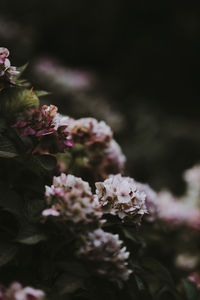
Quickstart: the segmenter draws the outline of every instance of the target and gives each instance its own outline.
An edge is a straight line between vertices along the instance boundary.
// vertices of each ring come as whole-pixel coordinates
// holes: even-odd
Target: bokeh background
[[[115,130],[115,138],[120,144],[127,157],[127,173],[139,181],[147,182],[156,190],[167,188],[178,194],[183,194],[185,186],[182,177],[182,172],[200,161],[200,133],[199,103],[200,95],[199,80],[200,52],[200,11],[195,8],[182,7],[174,2],[151,1],[113,0],[64,0],[50,1],[45,0],[11,1],[7,0],[0,3],[0,46],[10,48],[12,65],[21,65],[29,61],[29,66],[25,74],[33,83],[33,87],[50,91],[51,95],[47,96],[43,101],[58,105],[61,112],[74,117],[92,116],[100,120],[104,119]]]

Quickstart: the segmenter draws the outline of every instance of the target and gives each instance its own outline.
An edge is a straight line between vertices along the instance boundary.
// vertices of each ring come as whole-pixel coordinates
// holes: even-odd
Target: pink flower
[[[46,190],[45,194],[48,207],[42,213],[43,217],[53,216],[60,217],[55,219],[58,222],[68,221],[72,224],[80,223],[85,224],[93,222],[98,222],[102,215],[101,209],[99,203],[94,198],[90,187],[88,183],[80,178],[76,177],[72,175],[66,175],[63,173],[59,176],[53,178],[53,183],[50,187],[46,186]]]
[[[0,64],[4,64],[6,59],[9,55],[9,50],[6,48],[0,47]]]
[[[5,300],[43,300],[45,297],[45,293],[41,290],[35,289],[31,287],[23,287],[20,283],[16,282],[13,282],[7,290],[4,286],[0,286],[0,299]]]
[[[60,116],[57,112],[57,107],[53,105],[48,106],[43,104],[42,108],[37,108],[33,107],[22,113],[18,115],[17,122],[11,127],[17,128],[19,132],[20,136],[24,137],[26,136],[30,136],[34,137],[35,147],[33,150],[33,154],[37,152],[42,153],[63,152],[69,147],[73,147],[74,143],[69,134],[68,128],[68,124],[63,122],[62,123],[58,121]],[[50,139],[44,137],[47,136],[51,136]]]
[[[0,47],[0,89],[6,88],[5,87],[9,84],[15,84],[15,78],[19,73],[19,71],[17,71],[16,67],[12,66],[11,65],[9,58],[8,60],[9,52],[7,48]]]

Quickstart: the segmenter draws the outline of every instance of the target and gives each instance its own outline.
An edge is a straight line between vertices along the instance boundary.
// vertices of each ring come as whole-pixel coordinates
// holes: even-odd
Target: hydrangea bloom
[[[122,247],[122,242],[117,234],[114,234],[106,232],[101,229],[96,229],[95,231],[89,232],[85,238],[83,246],[79,249],[78,254],[93,262],[96,268],[97,273],[101,275],[108,276],[109,279],[113,281],[126,281],[129,277],[132,271],[127,268],[127,264],[126,260],[127,260],[129,256],[129,252],[126,251],[126,247]]]
[[[73,146],[73,142],[69,136],[68,127],[67,123],[61,122],[59,116],[57,116],[57,107],[53,105],[48,106],[43,104],[42,108],[30,108],[25,112],[18,116],[18,121],[12,127],[19,129],[20,136],[24,137],[25,136],[31,136],[36,137],[40,141],[40,145],[38,146],[36,151],[41,151],[41,148],[45,148],[45,141],[41,139],[45,136],[51,135],[54,142],[56,148],[60,151],[64,151],[68,147]],[[52,144],[52,139],[51,142]]]
[[[186,203],[182,201],[177,199],[170,193],[166,191],[165,191],[158,193],[158,214],[159,218],[173,225],[186,224],[194,228],[199,228],[200,226],[200,214],[199,210],[196,209],[189,204],[191,203]]]
[[[108,176],[110,174],[114,174],[121,173],[124,171],[124,167],[126,160],[126,158],[122,152],[121,148],[120,147],[117,142],[113,139],[111,139],[111,140],[105,149],[102,151],[95,153],[95,151],[91,151],[88,156],[90,166],[94,166],[94,173],[96,177],[95,179],[98,180],[105,180]]]
[[[90,187],[88,183],[79,178],[72,175],[66,175],[63,173],[58,177],[54,177],[52,187],[46,186],[46,198],[49,208],[45,209],[41,214],[45,217],[51,216],[54,217],[59,217],[59,220],[68,221],[75,223],[83,222],[84,223],[90,223],[94,221],[97,221],[101,218],[102,214],[99,204],[94,198]]]
[[[118,215],[120,219],[128,218],[133,220],[136,216],[141,218],[146,212],[147,214],[147,209],[145,203],[145,197],[146,197],[145,193],[137,190],[137,187],[133,179],[129,177],[122,177],[121,174],[111,175],[103,182],[96,182],[96,192],[98,199],[100,203],[103,207],[105,212],[107,212],[113,215]]]
[[[92,118],[81,118],[72,122],[70,128],[70,132],[72,136],[76,143],[77,142],[83,144],[87,146],[97,145],[102,148],[106,147],[106,146],[109,142],[111,139],[113,134],[109,126],[103,121],[98,122],[96,119]]]
[[[0,299],[5,300],[42,300],[45,298],[45,294],[43,291],[29,287],[23,287],[20,283],[16,282],[13,282],[7,290],[4,286],[0,286]]]
[[[1,80],[0,85],[0,89],[4,88],[5,83],[6,83],[15,84],[15,80],[14,79],[19,73],[16,68],[16,67],[11,66],[10,61],[8,58],[9,54],[9,50],[6,48],[1,47],[0,50],[0,82]]]

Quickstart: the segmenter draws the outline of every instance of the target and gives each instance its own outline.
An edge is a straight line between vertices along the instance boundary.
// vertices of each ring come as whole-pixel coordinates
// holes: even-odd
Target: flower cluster
[[[19,73],[16,68],[17,67],[11,66],[10,60],[8,59],[9,55],[9,50],[6,48],[1,47],[0,50],[0,89],[3,89],[6,85],[7,84],[15,84],[15,78]]]
[[[30,108],[18,116],[17,122],[12,126],[18,129],[21,137],[28,136],[36,137],[38,142],[39,140],[39,144],[35,150],[35,152],[43,152],[52,148],[51,152],[60,151],[60,152],[64,151],[68,147],[73,147],[73,142],[69,135],[68,126],[67,122],[62,122],[62,117],[57,112],[57,107],[53,105],[48,106],[43,104],[42,108],[36,108],[34,107]],[[46,137],[50,136],[50,142]],[[52,142],[55,148],[54,150],[52,146]]]
[[[129,177],[122,177],[120,173],[116,175],[110,175],[108,179],[103,182],[96,182],[96,191],[97,197],[105,212],[113,215],[117,215],[121,219],[125,219],[134,220],[135,217],[139,217],[139,220],[147,211],[145,200],[146,196],[144,192],[140,192],[137,187],[133,179]]]
[[[111,280],[116,281],[120,280],[125,281],[129,278],[129,275],[133,272],[127,268],[127,264],[126,260],[127,260],[129,256],[129,252],[126,251],[126,247],[122,247],[122,242],[117,234],[114,234],[106,232],[101,229],[97,229],[94,231],[88,233],[84,240],[82,247],[78,250],[78,255],[83,257],[91,261],[96,265],[98,274],[106,276]]]
[[[16,282],[13,282],[7,290],[4,286],[0,285],[0,300],[42,300],[45,298],[45,294],[43,291],[29,287],[23,287],[20,283]]]
[[[123,173],[126,159],[120,147],[116,141],[112,138],[113,134],[109,126],[102,121],[98,122],[95,118],[83,118],[76,120],[64,116],[60,116],[55,118],[57,124],[68,124],[68,130],[73,140],[76,144],[81,145],[81,149],[80,154],[76,150],[73,157],[81,158],[76,160],[82,163],[78,168],[87,169],[94,181],[98,181],[103,180],[107,178],[109,174]],[[62,170],[67,171],[67,167],[61,162],[59,162]]]
[[[194,228],[199,228],[200,226],[200,211],[191,206],[190,203],[184,203],[180,198],[180,200],[176,198],[170,193],[166,191],[165,191],[158,193],[157,203],[158,215],[159,219],[166,221],[169,224],[174,225],[178,225],[185,224]]]
[[[90,168],[92,168],[93,171],[95,175],[95,181],[104,180],[107,178],[109,174],[112,174],[123,173],[126,160],[126,158],[117,142],[113,139],[112,138],[106,147],[106,148],[100,151],[89,151],[88,154],[88,164]]]
[[[83,144],[88,147],[95,146],[97,146],[104,149],[111,139],[113,134],[109,126],[103,121],[98,122],[96,119],[92,118],[82,118],[72,122],[70,129],[70,132],[75,142]]]
[[[46,200],[49,207],[42,212],[43,217],[47,217],[49,216],[56,217],[62,221],[69,221],[72,223],[85,223],[98,222],[102,215],[102,213],[99,204],[95,200],[91,191],[89,184],[81,179],[72,175],[66,175],[63,173],[58,177],[54,177],[52,187],[46,186]]]
[[[54,177],[52,187],[46,186],[46,199],[48,207],[47,209],[43,210],[42,215],[44,220],[50,218],[57,222],[69,222],[71,230],[72,229],[76,228],[75,225],[81,224],[82,228],[80,239],[82,242],[77,254],[79,256],[94,262],[97,273],[110,277],[108,278],[114,281],[127,280],[131,272],[127,267],[126,259],[130,256],[125,247],[121,248],[122,241],[120,241],[118,235],[114,235],[103,231],[100,227],[105,220],[101,220],[102,212],[97,197],[93,195],[88,183],[72,175],[61,174],[59,177]],[[89,227],[82,225],[88,225],[93,223],[93,231],[89,230]]]

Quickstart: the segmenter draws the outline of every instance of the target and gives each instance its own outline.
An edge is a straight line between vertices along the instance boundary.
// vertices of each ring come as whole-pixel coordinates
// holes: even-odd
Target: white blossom
[[[85,238],[83,246],[79,249],[78,254],[93,262],[97,269],[96,270],[100,275],[107,276],[112,281],[120,281],[118,280],[126,281],[129,277],[132,271],[128,269],[126,260],[127,260],[129,256],[129,252],[126,251],[126,247],[122,246],[123,242],[119,238],[118,234],[114,234],[106,232],[101,229],[97,229],[92,232],[89,232]]]
[[[126,218],[132,219],[136,216],[141,216],[148,212],[145,204],[145,200],[146,194],[137,190],[137,187],[133,179],[129,177],[122,177],[120,173],[116,175],[110,175],[108,179],[103,182],[96,182],[96,194],[98,198],[100,203],[104,209],[104,211],[114,215],[118,215],[122,219]]]
[[[47,203],[49,207],[42,212],[43,217],[47,217],[50,216],[58,218],[76,223],[82,222],[87,223],[98,220],[102,215],[101,209],[99,204],[94,198],[90,187],[88,183],[79,178],[72,175],[67,175],[63,173],[59,176],[53,178],[53,182],[52,187],[46,186],[46,197]]]
[[[92,118],[81,118],[71,123],[71,126],[69,126],[70,132],[73,138],[79,142],[83,143],[87,146],[90,146],[96,143],[102,146],[106,146],[107,144],[111,139],[113,135],[113,134],[110,127],[103,121],[98,122],[96,119]]]

